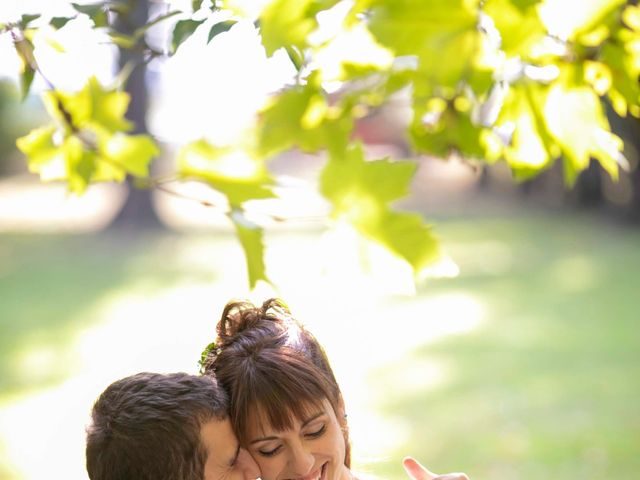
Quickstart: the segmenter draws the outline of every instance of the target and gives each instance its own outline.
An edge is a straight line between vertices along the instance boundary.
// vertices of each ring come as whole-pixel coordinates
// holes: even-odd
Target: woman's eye
[[[315,438],[319,437],[325,432],[326,426],[324,423],[320,428],[315,431],[307,433],[306,436],[311,438]]]
[[[273,449],[269,450],[265,450],[261,449],[258,450],[259,454],[266,457],[270,457],[274,455],[280,450],[281,446],[278,446]]]

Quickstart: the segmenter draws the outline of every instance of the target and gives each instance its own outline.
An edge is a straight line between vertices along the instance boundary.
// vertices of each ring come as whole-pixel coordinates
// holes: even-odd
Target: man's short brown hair
[[[228,399],[224,391],[219,387],[215,378],[195,376],[184,373],[162,374],[144,372],[115,381],[100,396],[92,409],[92,424],[87,428],[86,467],[91,480],[203,480],[207,452],[203,449],[200,438],[201,425],[212,419],[225,419],[228,414]]]

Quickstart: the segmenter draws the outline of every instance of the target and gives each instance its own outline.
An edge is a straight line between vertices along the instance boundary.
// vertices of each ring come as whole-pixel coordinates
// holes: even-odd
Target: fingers
[[[411,479],[416,480],[469,480],[468,476],[463,473],[451,473],[442,475],[438,475],[430,471],[416,460],[411,457],[405,457],[403,460],[403,467]]]
[[[433,480],[438,476],[431,472],[425,467],[412,457],[405,457],[403,460],[403,466],[409,477],[414,480]]]

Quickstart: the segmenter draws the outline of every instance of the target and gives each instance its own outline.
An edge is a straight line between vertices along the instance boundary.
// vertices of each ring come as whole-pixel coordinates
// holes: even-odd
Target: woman
[[[325,353],[313,335],[292,317],[286,305],[279,299],[269,299],[259,308],[248,302],[232,302],[226,305],[217,328],[218,339],[206,349],[202,359],[205,374],[213,374],[230,395],[230,417],[241,444],[247,448],[259,466],[262,480],[347,480],[356,478],[350,470],[350,449],[348,429],[343,398]],[[417,480],[429,480],[436,478],[450,480],[465,479],[464,475],[436,477],[410,458],[404,464],[410,476]]]

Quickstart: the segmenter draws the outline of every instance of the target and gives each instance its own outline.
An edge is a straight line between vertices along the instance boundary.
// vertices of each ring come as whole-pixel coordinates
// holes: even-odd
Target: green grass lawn
[[[640,270],[640,232],[605,223],[592,223],[576,217],[536,218],[453,221],[441,223],[439,231],[463,270],[458,279],[437,281],[422,288],[419,295],[436,295],[451,289],[471,293],[487,306],[487,319],[477,330],[408,352],[400,363],[389,365],[372,377],[371,385],[380,388],[379,407],[386,415],[402,417],[411,425],[408,442],[398,446],[396,457],[408,451],[431,461],[434,471],[464,468],[474,479],[500,479],[576,478],[589,479],[636,478],[640,465],[640,342],[637,275]],[[449,376],[440,387],[396,394],[388,386],[398,372],[412,363],[432,361],[447,366]],[[380,466],[382,473],[395,478],[400,477],[395,461]]]
[[[640,336],[636,277],[640,269],[640,231],[582,217],[532,215],[527,217],[440,219],[436,230],[461,269],[458,278],[434,280],[421,285],[416,297],[384,299],[384,320],[370,323],[372,329],[382,329],[380,350],[391,344],[409,345],[391,361],[366,367],[367,407],[401,432],[383,458],[355,460],[357,464],[384,478],[403,478],[398,459],[409,452],[437,471],[463,470],[476,480],[560,478],[602,479],[635,478],[640,466]],[[52,387],[73,376],[79,367],[72,346],[75,333],[103,320],[94,314],[104,300],[134,289],[153,303],[156,294],[187,285],[211,286],[212,297],[221,298],[237,284],[237,276],[228,270],[228,257],[239,259],[239,252],[228,237],[183,237],[173,234],[121,240],[104,234],[76,236],[0,236],[0,406],[7,406]],[[402,318],[393,318],[394,311],[411,311],[428,330],[436,323],[452,321],[444,309],[438,318],[421,318],[423,302],[453,294],[474,299],[482,308],[482,320],[468,331],[446,335],[430,343],[409,342],[418,332],[403,327]],[[295,244],[313,250],[314,234],[293,234],[272,239],[292,245],[280,262],[295,258]],[[31,375],[24,361],[31,349],[50,348],[50,360]],[[326,315],[322,340],[342,336],[345,318]],[[275,277],[283,280],[282,295],[286,300],[296,295],[288,285],[308,281],[300,276],[288,279],[285,266]],[[17,479],[30,477],[6,466],[0,468],[0,478]],[[198,261],[184,261],[185,251],[210,252]],[[196,331],[185,316],[177,328]],[[345,348],[351,341],[348,337],[327,349]],[[383,429],[371,435],[382,439],[390,433]],[[139,342],[157,342],[151,333]],[[24,424],[37,435],[38,425]],[[13,439],[0,437],[6,448]]]

